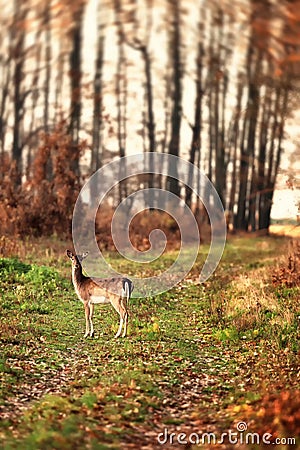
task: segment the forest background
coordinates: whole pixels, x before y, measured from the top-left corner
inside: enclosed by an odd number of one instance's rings
[[[34,235],[60,233],[70,228],[73,206],[82,185],[89,175],[114,158],[143,151],[167,153],[185,158],[205,172],[216,188],[234,230],[268,230],[276,180],[281,165],[283,154],[295,163],[299,149],[287,129],[297,112],[299,100],[299,68],[300,2],[291,0],[282,2],[255,0],[194,1],[116,0],[112,1],[82,0],[71,1],[15,0],[12,4],[3,2],[1,18],[0,133],[1,183],[0,200],[1,233],[34,234]],[[114,206],[138,187],[162,187],[182,197],[199,218],[202,203],[180,181],[151,175],[124,182],[110,194],[109,206]],[[291,169],[288,181],[291,187],[298,184]],[[190,172],[188,183],[197,183]]]

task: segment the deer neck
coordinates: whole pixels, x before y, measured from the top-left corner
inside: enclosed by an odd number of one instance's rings
[[[72,267],[72,279],[74,286],[79,286],[85,278],[82,272],[82,267],[80,266],[76,268],[74,267]]]

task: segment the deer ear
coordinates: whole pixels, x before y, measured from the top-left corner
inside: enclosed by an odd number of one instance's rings
[[[84,259],[88,256],[89,252],[87,251],[85,252],[83,252],[81,256],[82,261]]]
[[[73,253],[69,250],[66,250],[66,255],[70,258],[74,257],[73,256]]]

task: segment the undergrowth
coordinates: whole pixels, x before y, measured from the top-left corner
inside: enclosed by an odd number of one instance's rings
[[[74,162],[78,159],[85,146],[84,141],[77,147],[72,146],[70,137],[66,132],[65,123],[61,123],[51,134],[44,134],[41,138],[41,142],[34,159],[31,173],[27,174],[27,178],[24,183],[20,183],[20,176],[17,170],[16,165],[6,153],[1,155],[2,176],[0,178],[0,234],[14,237],[23,236],[45,236],[57,233],[64,235],[70,234],[73,208],[80,190],[80,181],[73,169]]]
[[[265,340],[269,341],[276,352],[280,349],[290,349],[296,354],[300,351],[300,320],[299,287],[300,268],[299,263],[299,242],[290,242],[289,247],[289,254],[282,256],[280,263],[257,261],[253,261],[228,280],[225,290],[213,290],[210,296],[210,309],[212,316],[212,320],[215,325],[215,335],[221,340],[227,340],[252,339],[256,341]]]

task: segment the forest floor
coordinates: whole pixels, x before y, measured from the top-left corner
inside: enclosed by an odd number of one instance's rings
[[[300,288],[284,283],[289,263],[290,238],[272,235],[263,237],[233,236],[228,239],[222,261],[213,276],[203,285],[197,281],[204,254],[200,254],[192,271],[181,283],[169,291],[154,297],[131,299],[129,333],[126,339],[114,340],[113,335],[118,325],[118,318],[109,305],[96,308],[94,321],[96,336],[92,339],[83,339],[84,315],[82,306],[76,299],[70,276],[70,265],[65,255],[66,243],[55,239],[29,240],[16,246],[6,243],[6,256],[0,259],[1,282],[0,365],[1,388],[0,401],[0,447],[5,450],[144,449],[268,448],[271,442],[279,449],[300,448],[300,371],[299,363],[300,341]],[[137,270],[110,253],[111,264],[129,275]],[[170,251],[161,258],[170,258]]]

